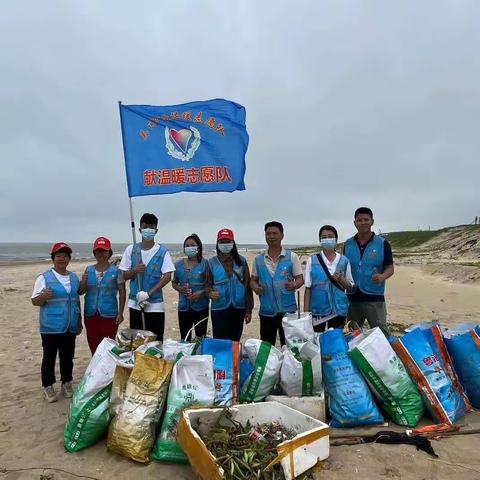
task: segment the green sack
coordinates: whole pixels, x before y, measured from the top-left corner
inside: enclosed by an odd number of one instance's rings
[[[213,363],[212,355],[196,355],[194,356],[184,356],[177,361],[173,368],[167,400],[167,406],[160,433],[155,444],[151,457],[158,461],[181,463],[188,463],[188,459],[178,444],[176,438],[178,425],[182,409],[191,406],[208,406],[214,404],[215,394]]]
[[[361,334],[349,342],[349,355],[364,377],[378,401],[386,416],[398,425],[415,427],[424,413],[424,405],[418,389],[410,378],[403,364],[380,329],[376,327]]]
[[[64,447],[69,452],[76,452],[95,444],[106,432],[111,419],[109,411],[109,401],[116,364],[114,356],[110,354],[110,350],[117,346],[116,342],[108,338],[104,338],[98,347],[79,385],[73,395],[64,432]]]
[[[248,339],[244,345],[244,349],[250,363],[253,367],[253,371],[242,385],[240,399],[242,403],[259,402],[265,400],[265,397],[272,393],[276,385],[279,381],[283,355],[280,351],[269,343],[258,339]]]

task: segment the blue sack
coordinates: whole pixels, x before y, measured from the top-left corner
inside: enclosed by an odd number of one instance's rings
[[[348,346],[341,329],[333,329],[323,333],[320,337],[323,376],[325,387],[330,399],[329,406],[332,427],[342,427],[346,428],[364,425],[383,424],[384,420],[374,401],[367,385],[361,374],[348,355]]]
[[[480,408],[480,327],[477,326],[460,333],[450,336],[448,331],[445,339],[446,345],[453,359],[454,366],[459,376],[468,398],[474,407]]]
[[[223,339],[216,339],[204,338],[202,342],[201,350],[203,355],[212,355],[213,359],[213,363],[215,387],[215,405],[230,406],[239,402],[239,380],[240,358],[240,342]]]
[[[471,404],[460,381],[459,377],[454,367],[453,361],[448,351],[445,341],[443,332],[438,321],[432,321],[430,322],[423,322],[406,331],[406,333],[415,329],[419,329],[422,331],[432,348],[433,352],[437,355],[443,369],[452,383],[454,388],[458,393],[463,401],[464,405],[459,405],[457,409],[459,415],[463,416],[468,411],[471,409]],[[464,410],[463,414],[460,413]]]
[[[430,342],[424,331],[420,328],[416,328],[394,341],[392,345],[404,364],[412,379],[416,384],[427,408],[433,419],[439,423],[453,423],[465,415],[467,408],[462,395],[454,386],[444,368],[439,354]]]

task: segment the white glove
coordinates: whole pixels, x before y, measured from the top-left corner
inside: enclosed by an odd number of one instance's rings
[[[138,304],[140,307],[144,307],[146,303],[149,303],[147,301],[149,298],[150,297],[148,293],[144,291],[139,291],[136,296],[136,300]]]

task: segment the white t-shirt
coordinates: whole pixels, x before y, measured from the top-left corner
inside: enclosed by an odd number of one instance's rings
[[[46,288],[46,283],[43,274],[38,276],[35,282],[33,292],[31,298],[35,298],[41,294],[42,290]],[[51,270],[55,276],[65,289],[67,293],[71,293],[71,289],[70,276],[68,275],[62,275],[58,273],[52,268]]]
[[[133,245],[129,245],[126,249],[122,257],[119,267],[120,270],[125,271],[129,271],[132,266],[132,255]],[[160,248],[160,244],[155,244],[150,250],[141,250],[142,263],[146,266],[158,251]],[[167,251],[164,256],[163,263],[161,269],[162,274],[175,271],[175,267],[172,260],[170,253]],[[145,313],[156,312],[165,312],[164,302],[158,303],[147,303],[144,309]],[[136,310],[140,310],[136,300],[128,299],[128,307]]]
[[[333,276],[335,272],[341,256],[337,251],[333,262],[330,262],[322,250],[321,255],[328,269],[329,273]],[[311,269],[312,261],[311,257],[309,257],[306,264],[305,271],[305,287],[310,288],[312,284],[311,275]],[[345,275],[345,279],[353,285],[354,283],[351,271],[350,263],[348,263]]]

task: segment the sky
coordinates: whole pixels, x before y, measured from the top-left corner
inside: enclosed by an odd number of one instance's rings
[[[353,212],[359,205],[372,207],[376,231],[418,230],[471,222],[480,212],[479,118],[480,114],[480,1],[297,1],[119,1],[8,2],[3,6],[0,21],[0,164],[0,242],[90,242],[102,234],[117,242],[128,242],[131,237],[128,200],[117,103],[167,105],[222,97],[246,106],[249,141],[245,192],[200,194],[187,193],[134,198],[133,203],[137,221],[142,212],[154,212],[160,220],[158,241],[181,243],[186,235],[196,231],[205,243],[214,243],[218,228],[233,228],[239,243],[263,243],[263,223],[277,219],[285,225],[285,243],[316,244],[320,225],[332,224],[338,227],[341,240],[354,233]]]

